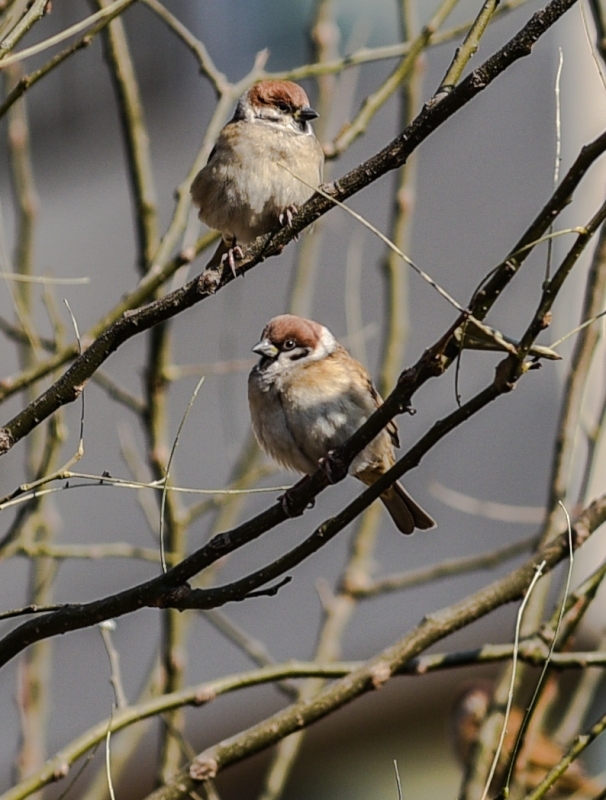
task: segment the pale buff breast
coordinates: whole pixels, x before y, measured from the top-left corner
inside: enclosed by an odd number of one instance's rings
[[[312,473],[317,467],[317,462],[306,456],[305,443],[289,425],[279,392],[274,385],[266,382],[258,369],[251,371],[248,382],[248,397],[253,431],[262,449],[285,468],[303,473]]]
[[[217,141],[215,152],[209,162],[197,176],[192,187],[192,196],[200,211],[200,217],[208,226],[219,230],[243,244],[247,244],[259,235],[275,229],[280,215],[288,206],[302,204],[313,194],[313,190],[295,178],[279,164],[284,164],[308,183],[317,186],[321,181],[323,155],[316,136],[278,129],[266,124],[240,121],[228,124]]]
[[[344,444],[377,408],[376,403],[371,394],[363,389],[352,370],[347,368],[351,362],[345,362],[339,367],[335,359],[330,358],[304,365],[296,376],[289,374],[288,379],[282,381],[281,392],[281,403],[289,429],[305,432],[305,454],[315,465],[330,451]],[[352,475],[367,469],[386,468],[393,463],[393,448],[388,432],[383,430],[355,459],[350,469]]]

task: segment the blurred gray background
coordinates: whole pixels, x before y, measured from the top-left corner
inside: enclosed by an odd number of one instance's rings
[[[577,7],[538,43],[531,57],[519,62],[425,142],[418,152],[418,179],[410,256],[463,304],[484,275],[503,258],[548,197],[552,186],[555,148],[554,87],[559,46],[563,48],[563,170],[604,124],[605,93],[593,67]],[[59,276],[91,276],[89,285],[57,287],[57,299],[67,298],[81,330],[85,330],[137,283],[132,213],[121,137],[111,87],[97,40],[27,94],[40,211],[36,239],[37,273]],[[406,484],[438,520],[438,530],[403,540],[385,518],[376,558],[376,574],[418,567],[452,557],[489,550],[530,535],[534,526],[499,523],[452,510],[429,492],[432,481],[478,499],[540,508],[544,503],[562,380],[567,366],[549,363],[520,382],[518,388],[446,438],[406,480]],[[457,688],[472,670],[392,681],[386,687],[313,727],[286,794],[287,799],[397,797],[392,762],[397,758],[405,797],[455,797],[460,774],[448,742],[448,713]],[[144,97],[162,225],[171,219],[174,189],[183,179],[199,147],[215,100],[191,56],[147,8],[134,6],[124,16]],[[190,2],[175,0],[165,3],[206,45],[217,65],[233,81],[248,73],[257,50],[269,48],[268,70],[284,70],[308,61],[311,3],[270,0]],[[267,319],[285,310],[297,244],[173,321],[175,364],[203,364],[247,358]],[[376,369],[382,316],[381,243],[338,208],[327,216],[312,314],[341,338],[351,335],[344,304],[348,257],[357,256],[361,265],[358,291],[367,367]],[[178,448],[173,474],[182,486],[220,489],[249,430],[245,369],[225,374],[208,373]],[[320,614],[317,581],[333,585],[344,563],[351,531],[347,531],[300,566],[276,599],[262,598],[224,609],[229,617],[266,644],[275,659],[311,658]],[[106,655],[97,630],[83,630],[54,641],[50,753],[110,712],[113,697]],[[481,573],[362,603],[344,636],[343,659],[363,659],[402,635],[428,613],[456,601],[494,577]],[[65,491],[52,500],[59,541],[67,543],[126,541],[132,544],[154,545],[133,491],[100,487]],[[91,384],[86,387],[85,455],[77,468],[84,472],[129,476],[120,452],[119,434],[141,444],[135,418]],[[230,559],[221,581],[237,578],[291,548],[359,490],[351,480],[321,495],[313,510],[271,532]],[[156,574],[156,567],[124,560],[64,563],[54,592],[57,601],[81,601],[104,596]],[[265,688],[220,699],[206,708],[188,712],[194,744],[198,749],[283,705],[276,691]],[[363,1],[337,3],[342,53],[358,45],[376,46],[397,41],[397,4],[390,0]],[[129,698],[135,697],[158,641],[159,615],[151,609],[119,620],[115,638]],[[249,660],[199,616],[193,619],[188,678],[191,683],[250,667]],[[452,311],[432,289],[410,273],[410,335],[405,363],[413,363],[453,319]],[[514,337],[523,330],[539,298],[546,252],[533,255],[488,320]],[[403,449],[456,406],[453,370],[442,379],[427,384],[415,398],[416,416],[401,418],[400,433]],[[0,789],[7,789],[19,722],[14,691],[18,660],[0,673]],[[332,169],[336,178],[392,140],[399,127],[395,98],[375,117],[368,131]],[[440,651],[511,639],[515,608],[504,609],[441,644]],[[145,343],[139,338],[128,342],[106,363],[107,372],[139,394]],[[394,177],[388,175],[351,200],[350,205],[385,232]],[[540,3],[532,1],[496,22],[484,38],[475,63],[480,63],[518,30]],[[228,772],[219,783],[223,798],[253,798],[265,754]],[[465,399],[490,381],[498,356],[466,352],[461,363],[460,388]],[[0,563],[1,607],[17,607],[26,601],[26,562]],[[583,281],[572,279],[543,341],[552,342],[576,323]],[[0,190],[3,252],[11,253],[14,224],[3,121]],[[454,44],[431,48],[424,59],[423,100],[431,96],[449,63]],[[88,14],[85,3],[58,4],[35,32],[34,42]],[[353,110],[393,67],[392,61],[364,66],[357,72]],[[564,225],[583,225],[596,205],[590,184],[604,185],[596,170],[565,217]],[[0,494],[8,493],[22,480],[22,443],[0,462]],[[170,397],[173,436],[198,378],[194,375],[173,384]],[[148,737],[131,797],[141,796],[150,788],[156,747]],[[66,457],[77,448],[79,403],[66,409]],[[0,337],[2,376],[16,371],[12,346]],[[212,521],[204,517],[192,530],[191,549],[203,542]],[[479,8],[479,2],[463,2],[447,24],[463,21]],[[246,507],[247,517],[267,507],[273,496],[254,495]],[[0,293],[0,314],[12,318],[9,285]],[[15,397],[1,408],[4,421],[22,406]],[[436,3],[417,3],[420,22],[425,22]],[[286,484],[293,478],[277,474],[266,485]],[[556,262],[569,240],[554,242]]]

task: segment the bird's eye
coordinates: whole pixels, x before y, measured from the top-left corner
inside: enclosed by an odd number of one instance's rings
[[[281,101],[277,102],[277,106],[282,112],[286,113],[290,113],[291,109],[288,103]]]
[[[291,350],[295,348],[296,344],[295,340],[291,338],[284,341],[283,345],[283,349],[286,350]]]

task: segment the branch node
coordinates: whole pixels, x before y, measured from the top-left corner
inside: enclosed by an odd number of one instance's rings
[[[541,317],[540,321],[541,329],[543,330],[547,328],[551,325],[553,315],[552,311],[548,311]]]
[[[574,524],[572,528],[572,532],[573,546],[575,550],[585,543],[589,537],[591,532],[588,526],[582,521],[580,520]]]
[[[191,595],[191,587],[186,582],[185,584],[168,589],[159,596],[154,604],[159,608],[166,608],[178,606]]]
[[[292,576],[287,576],[277,584],[273,586],[266,589],[258,590],[249,592],[246,596],[246,598],[250,598],[266,596],[271,597],[276,596],[281,588],[286,585],[292,581]]]
[[[195,694],[191,702],[191,705],[198,706],[206,704],[212,701],[216,698],[217,694],[215,690],[205,687]]]
[[[53,781],[59,781],[63,779],[68,775],[70,768],[69,763],[63,761],[53,772]]]
[[[512,357],[507,357],[496,366],[494,384],[497,390],[501,393],[506,393],[512,391],[515,387],[515,381],[511,379],[512,368]]]
[[[183,264],[189,263],[193,261],[196,255],[196,251],[193,246],[182,249],[178,256],[179,260],[183,262]]]
[[[377,690],[381,688],[392,676],[392,671],[387,663],[381,663],[370,671],[370,677],[373,688]]]
[[[192,762],[189,771],[189,775],[193,780],[202,781],[212,779],[217,775],[218,769],[218,764],[215,758],[206,756],[202,754]]]
[[[209,295],[215,294],[221,283],[221,272],[213,269],[207,269],[199,276],[197,288],[200,294]]]
[[[13,447],[14,443],[13,438],[7,429],[3,428],[0,431],[0,455],[6,453]]]

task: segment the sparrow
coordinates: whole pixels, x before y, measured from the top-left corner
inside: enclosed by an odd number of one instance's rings
[[[269,233],[290,222],[298,207],[311,197],[315,188],[322,182],[324,154],[310,124],[318,115],[311,107],[306,92],[292,81],[264,80],[254,85],[242,95],[232,118],[221,131],[205,167],[198,173],[191,186],[191,196],[199,211],[199,218],[210,227],[221,232],[222,241],[208,266],[214,268],[227,259],[235,275],[234,256],[242,257],[241,245],[249,244],[259,235]],[[299,180],[281,165],[286,166],[306,183]]]
[[[492,687],[482,683],[466,689],[455,703],[453,718],[453,729],[456,753],[463,764],[467,763],[487,712],[492,695]],[[515,775],[525,793],[536,788],[552,767],[560,761],[564,754],[564,749],[543,733],[529,730],[524,744],[525,752],[524,763],[518,759]],[[589,797],[597,796],[604,789],[586,775],[579,761],[573,761],[549,792],[548,797],[561,796],[570,797],[574,792]],[[496,780],[503,779],[524,715],[520,708],[513,706],[510,711],[502,750],[496,775]]]
[[[314,473],[332,450],[345,443],[383,402],[366,369],[348,353],[327,328],[317,322],[286,314],[273,318],[263,330],[260,341],[251,349],[262,358],[249,374],[248,397],[253,430],[262,449],[283,467],[307,474]],[[366,485],[371,485],[395,463],[394,447],[399,446],[396,424],[392,420],[354,460],[349,471]],[[410,534],[416,529],[429,529],[435,527],[435,521],[413,500],[400,483],[396,482],[379,496],[401,533]]]

